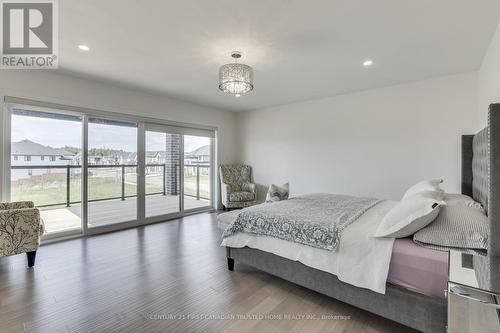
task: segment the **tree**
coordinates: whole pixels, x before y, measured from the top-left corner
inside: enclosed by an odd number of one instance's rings
[[[93,148],[88,151],[89,156],[116,156],[121,154],[125,152],[123,150],[119,150],[107,148],[102,147],[104,148]]]
[[[72,153],[76,155],[77,154],[81,151],[81,149],[76,147],[70,146],[65,145],[63,149],[68,152]]]

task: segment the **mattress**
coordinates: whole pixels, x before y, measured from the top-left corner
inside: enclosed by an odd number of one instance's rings
[[[394,242],[387,282],[422,294],[438,298],[446,298],[444,293],[447,288],[448,274],[448,252],[431,249],[420,246],[413,242],[411,238],[398,239]]]
[[[234,247],[247,247],[255,248],[281,256],[291,260],[299,261],[308,266],[331,273],[339,277],[341,281],[380,292],[379,288],[371,287],[367,284],[352,283],[357,279],[361,279],[361,275],[371,275],[371,279],[376,280],[378,274],[384,286],[386,282],[418,293],[437,298],[444,298],[444,291],[447,287],[448,275],[448,252],[440,251],[422,247],[413,242],[411,238],[396,239],[392,248],[392,254],[386,265],[379,260],[383,259],[375,253],[377,249],[372,242],[381,243],[381,246],[389,239],[357,239],[367,245],[367,240],[372,245],[361,251],[359,245],[350,248],[340,259],[337,253],[269,237],[241,233],[227,239],[224,245]],[[347,238],[360,238],[360,233],[368,228],[369,221],[379,218],[392,207],[394,203],[386,202],[370,210],[360,218],[360,223],[355,223],[347,228]],[[240,211],[232,211],[218,215],[219,228],[224,229],[237,217]],[[365,252],[366,260],[352,266],[352,261],[346,261],[356,254],[350,251]],[[375,270],[383,271],[383,266],[387,267],[384,275]],[[344,262],[344,268],[339,270],[340,262]],[[347,272],[350,278],[343,276],[342,272]],[[373,213],[379,209],[378,217]],[[369,271],[376,274],[365,274]],[[346,242],[350,239],[344,239],[344,246]],[[370,270],[368,266],[376,266]],[[388,254],[391,254],[391,247]]]

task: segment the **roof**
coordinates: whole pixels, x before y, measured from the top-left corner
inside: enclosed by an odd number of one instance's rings
[[[137,153],[135,152],[123,152],[121,155],[122,158],[124,159],[131,160],[135,160],[137,156]]]
[[[210,154],[210,145],[207,145],[200,147],[195,150],[191,152],[187,153],[187,155],[196,156],[209,156]]]
[[[160,153],[157,151],[146,151],[145,156],[151,158],[155,157]]]
[[[45,146],[35,142],[25,139],[18,142],[12,142],[11,151],[11,155],[34,155],[39,156],[43,155],[58,156],[74,156],[74,153],[68,152],[61,148],[53,148],[49,146]]]
[[[45,146],[27,139],[17,142],[12,142],[11,155],[44,155],[67,156],[73,156],[77,157],[80,156],[80,153],[76,154],[68,152],[61,148],[53,148],[49,146]],[[206,145],[201,147],[200,147],[193,151],[185,154],[191,156],[210,156],[210,145]],[[121,156],[125,159],[135,159],[137,152],[121,152],[120,154],[114,155],[109,157],[114,157]],[[146,157],[156,157],[158,154],[160,158],[165,158],[166,152],[162,151],[146,151]]]

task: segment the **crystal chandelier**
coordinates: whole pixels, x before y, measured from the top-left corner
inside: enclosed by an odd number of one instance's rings
[[[232,94],[236,97],[240,97],[241,95],[250,92],[253,88],[253,70],[250,66],[243,64],[237,63],[237,59],[241,58],[241,52],[233,51],[230,56],[235,59],[235,63],[226,64],[220,67],[219,72],[219,89],[224,92]]]

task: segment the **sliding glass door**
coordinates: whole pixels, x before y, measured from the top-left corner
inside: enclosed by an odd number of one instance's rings
[[[87,159],[88,163],[87,170],[88,224],[90,228],[137,220],[137,123],[97,118],[90,117],[88,121],[88,148]]]
[[[195,210],[210,207],[212,203],[212,138],[207,136],[203,136],[183,135],[184,149],[184,180],[183,184],[184,202],[184,210]]]
[[[180,199],[181,187],[181,154],[182,136],[174,133],[169,133],[168,128],[155,124],[145,124],[145,177],[144,181],[145,187],[145,217],[148,218],[178,214],[181,212],[181,203]]]
[[[212,175],[213,169],[212,165],[213,145],[213,132],[145,123],[145,161],[144,166],[145,182],[145,215],[146,219],[161,217],[165,218],[182,215],[185,211],[189,212],[206,209],[213,206],[213,179]]]
[[[31,106],[16,103],[9,105],[6,128],[11,135],[7,139],[11,159],[5,159],[5,167],[10,170],[2,181],[9,186],[2,190],[3,200],[19,201],[26,200],[33,201],[40,210],[49,239],[76,234],[91,234],[180,217],[186,212],[204,211],[213,206],[215,131],[163,124],[152,120],[84,110],[80,111],[73,107],[68,111],[59,107]]]
[[[59,112],[38,111],[30,108],[13,108],[11,112],[10,169],[10,201],[32,201],[40,210],[41,217],[44,221],[45,229],[47,235],[77,233],[81,232],[82,226],[81,185],[81,165],[79,157],[81,153],[82,135],[82,116]]]

